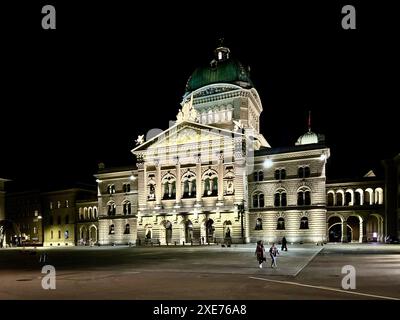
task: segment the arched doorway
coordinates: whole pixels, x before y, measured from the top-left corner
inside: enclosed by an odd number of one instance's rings
[[[210,243],[214,242],[214,233],[215,229],[213,225],[214,223],[214,221],[210,218],[208,218],[205,222],[205,227],[206,237],[205,241],[208,243]]]
[[[90,236],[90,240],[93,244],[96,243],[97,243],[97,230],[96,226],[92,225],[90,228],[89,234]]]
[[[79,240],[81,245],[85,245],[88,239],[88,234],[86,226],[82,226],[80,229],[80,238]]]
[[[167,219],[164,223],[165,233],[165,240],[166,244],[168,244],[172,242],[172,223],[168,220]]]
[[[193,225],[190,219],[185,222],[185,241],[186,243],[190,243],[193,239]]]
[[[348,225],[347,234],[347,242],[359,242],[360,234],[360,218],[357,216],[349,216],[347,219],[347,227]]]
[[[331,216],[328,220],[328,238],[329,242],[341,242],[342,240],[342,219],[338,216]]]
[[[383,218],[378,214],[372,214],[368,216],[368,218],[366,226],[366,237],[368,242],[379,242],[383,241]]]
[[[224,242],[231,244],[232,240],[232,225],[231,221],[227,220],[229,221],[225,221],[223,225],[223,232]]]

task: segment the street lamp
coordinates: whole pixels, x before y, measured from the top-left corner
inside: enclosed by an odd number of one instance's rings
[[[244,228],[243,219],[243,215],[245,211],[244,206],[244,200],[243,202],[237,205],[238,211],[239,216],[241,224],[241,235],[242,243],[244,243]]]

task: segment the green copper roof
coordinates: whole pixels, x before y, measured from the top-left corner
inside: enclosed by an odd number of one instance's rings
[[[186,86],[186,92],[191,92],[207,85],[215,83],[230,83],[238,85],[244,88],[249,88],[253,87],[249,74],[249,69],[244,66],[238,61],[234,59],[229,58],[223,61],[218,61],[214,60],[210,65],[201,67],[196,69],[189,79]]]

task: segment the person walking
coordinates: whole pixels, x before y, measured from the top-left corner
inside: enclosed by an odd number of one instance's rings
[[[255,254],[257,258],[257,260],[259,264],[259,268],[262,268],[262,263],[267,260],[266,259],[265,249],[262,241],[260,240],[259,240],[256,247]]]
[[[281,251],[287,251],[287,241],[285,237],[284,238],[283,236],[282,241]]]
[[[269,250],[270,255],[272,260],[271,263],[271,268],[276,267],[277,267],[277,262],[276,264],[277,259],[277,255],[279,255],[279,252],[274,243],[272,243],[272,245],[270,249]]]

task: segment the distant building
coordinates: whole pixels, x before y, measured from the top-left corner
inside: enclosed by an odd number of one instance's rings
[[[137,172],[136,168],[115,168],[111,170],[101,169],[97,175],[98,187],[98,197],[99,219],[98,225],[99,231],[99,243],[102,245],[119,244],[135,244],[138,236],[137,226],[141,223],[137,221],[138,205],[138,195]]]
[[[6,207],[8,219],[14,223],[18,231],[14,236],[13,242],[22,245],[43,245],[43,223],[42,217],[43,213],[42,208],[41,196],[39,191],[28,191],[26,192],[9,193],[7,196]]]
[[[387,233],[385,210],[385,201],[384,197],[385,191],[385,180],[376,178],[374,174],[371,172],[359,180],[353,180],[344,179],[333,181],[328,181],[326,188],[327,200],[327,231],[328,241],[333,242],[383,242]]]
[[[77,245],[94,245],[98,243],[99,236],[98,235],[99,226],[98,221],[99,216],[98,213],[98,199],[96,198],[86,200],[80,200],[76,202],[76,208],[77,214],[75,218],[76,224],[76,235]]]
[[[94,191],[78,188],[69,189],[42,193],[41,195],[43,207],[44,219],[44,246],[70,246],[76,244],[76,219],[78,211],[77,201],[94,198],[96,194]]]

